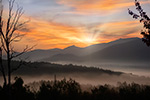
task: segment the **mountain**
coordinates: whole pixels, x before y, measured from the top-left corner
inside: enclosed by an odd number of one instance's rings
[[[76,56],[72,54],[59,54],[55,55],[47,59],[44,60],[47,61],[61,61],[59,62],[64,61],[73,62],[71,61],[79,62],[80,61],[80,57]]]
[[[145,45],[141,40],[142,39],[136,38],[130,41],[117,44],[113,45],[98,51],[83,58],[90,58],[90,60],[95,61],[114,61],[129,62],[142,62],[146,61],[144,62],[150,61],[150,48]]]
[[[73,51],[72,53],[72,57],[71,55],[67,55],[67,52],[66,54],[62,56],[62,55],[57,56],[57,60],[55,55],[52,57],[44,60],[48,61],[52,61],[57,62],[61,61],[72,62],[139,62],[150,61],[150,48],[147,47],[141,40],[142,39],[136,38],[128,38],[126,39],[118,39],[118,40],[107,43],[98,44],[89,46],[90,47],[82,48],[78,49],[75,54],[74,48],[76,47],[68,47],[72,49],[71,51]],[[70,58],[71,59],[66,59],[66,58]],[[68,54],[70,54],[69,52]],[[80,57],[79,55],[80,53]]]
[[[61,53],[62,50],[60,49],[53,49],[45,50],[41,50],[37,49],[39,50],[34,50],[26,53],[22,55],[21,54],[21,58],[26,59],[26,57],[28,61],[40,61],[42,59],[54,56],[55,55]]]
[[[103,49],[108,47],[111,46],[118,44],[120,44],[132,41],[132,40],[139,39],[137,38],[133,38],[121,39],[120,37],[120,39],[113,41],[112,41],[108,43],[102,43],[89,46],[84,48],[85,50],[83,51],[87,51],[84,53],[88,54],[91,53],[96,52]]]
[[[145,61],[150,61],[150,48],[145,45],[139,38],[128,38],[124,39],[120,39],[107,43],[102,43],[93,45],[83,48],[77,47],[73,45],[74,46],[70,46],[64,49],[58,49],[40,50],[34,50],[30,52],[27,52],[24,56],[23,54],[22,58],[26,58],[29,57],[29,59],[27,60],[34,61],[40,61],[55,62],[59,62],[63,61],[70,62],[86,62],[93,61],[91,62],[109,61],[123,61],[127,62],[140,61],[144,62]]]
[[[70,46],[64,49],[63,50],[62,54],[70,54],[80,56],[83,50],[83,48],[75,47],[77,46],[73,45],[71,46]]]

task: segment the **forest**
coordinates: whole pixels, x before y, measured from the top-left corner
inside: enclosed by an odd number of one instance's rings
[[[140,85],[135,83],[127,84],[126,82],[122,83],[118,83],[118,86],[114,87],[106,84],[104,85],[95,86],[88,90],[82,90],[82,88],[80,84],[74,80],[72,79],[67,80],[65,79],[62,80],[46,81],[39,82],[40,86],[39,90],[36,91],[32,89],[32,87],[28,85],[24,85],[24,83],[23,79],[19,77],[15,77],[15,81],[11,86],[11,99],[14,100],[132,100],[149,100],[150,98],[150,94],[149,96],[150,90],[150,86],[148,85]],[[7,93],[6,94],[7,86],[5,87],[0,86],[0,98],[2,98],[6,100],[10,98],[9,97]]]

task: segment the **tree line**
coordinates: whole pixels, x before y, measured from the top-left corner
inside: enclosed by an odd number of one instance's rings
[[[66,80],[67,79],[60,80],[48,81],[44,81],[42,82],[38,91],[33,91],[28,85],[24,85],[24,82],[22,78],[16,76],[15,81],[12,85],[11,83],[11,91],[12,93],[11,98],[12,96],[11,100],[150,100],[150,94],[149,96],[150,90],[150,86],[148,85],[140,85],[135,83],[127,84],[126,82],[122,83],[119,83],[116,87],[108,85],[101,85],[94,87],[88,91],[82,90],[81,86],[79,83],[72,79]],[[0,99],[4,99],[7,100],[9,99],[6,92],[4,88],[0,86]]]

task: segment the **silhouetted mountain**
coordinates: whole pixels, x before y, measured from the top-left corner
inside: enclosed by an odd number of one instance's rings
[[[77,46],[73,45],[68,47],[62,50],[64,51],[61,53],[66,54],[70,54],[77,55],[77,56],[81,55],[81,53],[83,50],[83,48],[75,47]]]
[[[78,58],[81,58],[72,54],[58,54],[56,55],[55,55],[49,58],[48,60],[53,61],[80,61],[80,59]],[[46,62],[46,59],[45,60]]]
[[[48,56],[43,59],[38,60],[40,61],[79,61],[80,59],[79,60],[80,57],[78,56],[81,56],[83,51],[83,48],[80,48],[73,45],[74,46],[70,46],[61,50],[61,51],[56,53],[51,56]],[[53,52],[48,52],[51,53]]]
[[[91,61],[95,62],[104,61],[123,61],[127,62],[138,61],[149,61],[150,59],[150,48],[149,48],[138,38],[129,38],[125,39],[119,39],[108,43],[104,43],[92,45],[84,48],[80,48],[73,45],[64,49],[59,49],[41,50],[34,50],[30,52],[29,52],[22,56],[24,58],[29,57],[29,59],[27,60],[34,61],[50,61],[57,62],[61,61],[72,62],[83,62]]]
[[[135,61],[135,62],[139,61],[143,62],[144,61],[150,61],[150,48],[146,46],[142,41],[141,43],[141,39],[137,38],[135,38],[130,41],[118,44],[113,45],[98,51],[85,57],[86,58],[88,58],[93,61],[120,61],[131,62]]]
[[[64,55],[64,60],[62,56],[59,57],[63,60],[58,60],[52,57],[51,58],[46,60],[47,61],[55,61],[57,62],[62,61],[66,61],[78,62],[76,61],[85,62],[90,62],[88,61],[95,62],[115,62],[145,62],[150,61],[150,48],[147,47],[141,40],[142,39],[136,38],[131,38],[127,39],[121,39],[107,43],[98,44],[94,45],[84,48],[81,49],[79,53],[76,53],[75,52],[72,56],[68,55]],[[81,56],[76,55],[80,53],[83,55]],[[66,58],[71,58],[67,60]],[[57,56],[59,59],[58,55]]]
[[[39,50],[34,50],[26,53],[21,56],[21,58],[27,58],[28,61],[38,61],[45,58],[51,57],[57,54],[61,53],[62,50],[60,49],[55,48],[57,49],[42,50],[37,49]]]
[[[139,39],[137,38],[133,38],[121,39],[122,38],[119,39],[108,43],[104,43],[92,45],[85,48],[84,49],[86,50],[83,50],[87,52],[85,52],[86,54],[86,55],[90,53],[96,52],[103,49],[108,47],[111,46],[118,44],[120,44],[124,43],[129,42],[135,39]]]

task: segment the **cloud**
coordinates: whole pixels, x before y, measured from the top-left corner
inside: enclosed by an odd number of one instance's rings
[[[39,49],[61,48],[64,48],[71,45],[75,45],[81,47],[83,47],[94,44],[99,43],[112,41],[112,40],[124,37],[140,37],[139,32],[142,28],[138,22],[134,21],[128,21],[128,18],[126,18],[125,13],[128,17],[127,11],[123,11],[122,13],[115,13],[110,15],[111,12],[115,12],[117,10],[123,10],[120,8],[128,8],[128,6],[132,6],[134,5],[134,1],[126,0],[27,0],[23,3],[25,6],[25,11],[27,12],[24,19],[22,20],[28,19],[25,17],[30,16],[29,12],[30,14],[31,12],[31,21],[26,25],[24,29],[20,30],[22,34],[23,33],[27,34],[22,40],[21,42],[17,43],[18,45],[17,49],[18,48],[23,48],[26,44],[33,45],[37,44],[36,48]],[[150,1],[144,1],[141,3],[145,3]],[[94,15],[94,13],[98,13],[98,15]],[[104,14],[106,16],[101,16]],[[109,16],[107,15],[105,14],[109,14]]]
[[[131,6],[134,6],[134,1],[131,2],[131,0],[58,0],[58,3],[64,5],[74,8],[74,13],[79,14],[90,14],[97,13],[101,13],[101,15],[104,15],[109,13],[116,12],[118,10],[120,10],[120,8],[125,8],[125,7],[127,8]],[[142,1],[144,2],[140,2],[143,3],[147,3],[150,1]]]
[[[51,48],[63,48],[67,47],[71,45],[75,45],[80,47],[84,47],[89,45],[92,44],[103,42],[106,42],[114,40],[118,38],[126,37],[139,37],[138,33],[141,28],[141,26],[135,21],[114,22],[104,23],[97,23],[92,25],[86,26],[71,26],[54,22],[48,22],[40,20],[32,19],[31,23],[27,26],[30,28],[31,28],[27,35],[25,36],[24,43],[34,44],[38,44],[36,48],[46,49]],[[88,44],[88,42],[89,41],[92,43]]]
[[[140,25],[137,21],[125,21],[121,22],[114,22],[106,23],[100,26],[97,26],[102,29],[99,36],[100,36],[98,41],[101,42],[109,42],[113,40],[115,40],[119,38],[126,38],[137,37],[141,37],[140,33],[139,35],[141,29],[142,29],[141,23]]]
[[[118,7],[119,5],[120,7],[120,4],[121,0],[60,0],[59,3],[59,4],[63,4],[74,8],[78,11],[100,11],[98,10],[102,11],[106,11],[111,10]]]
[[[22,30],[19,30],[23,33],[27,33],[27,35],[26,35],[21,43],[32,44],[38,44],[37,47],[38,48],[45,48],[43,49],[52,48],[63,48],[75,44],[73,45],[81,46],[85,46],[85,44],[80,41],[82,35],[84,34],[82,28],[80,27],[75,27],[67,25],[54,22],[48,22],[41,20],[37,19],[39,20],[33,18],[26,28],[30,30],[28,33],[26,31]]]

